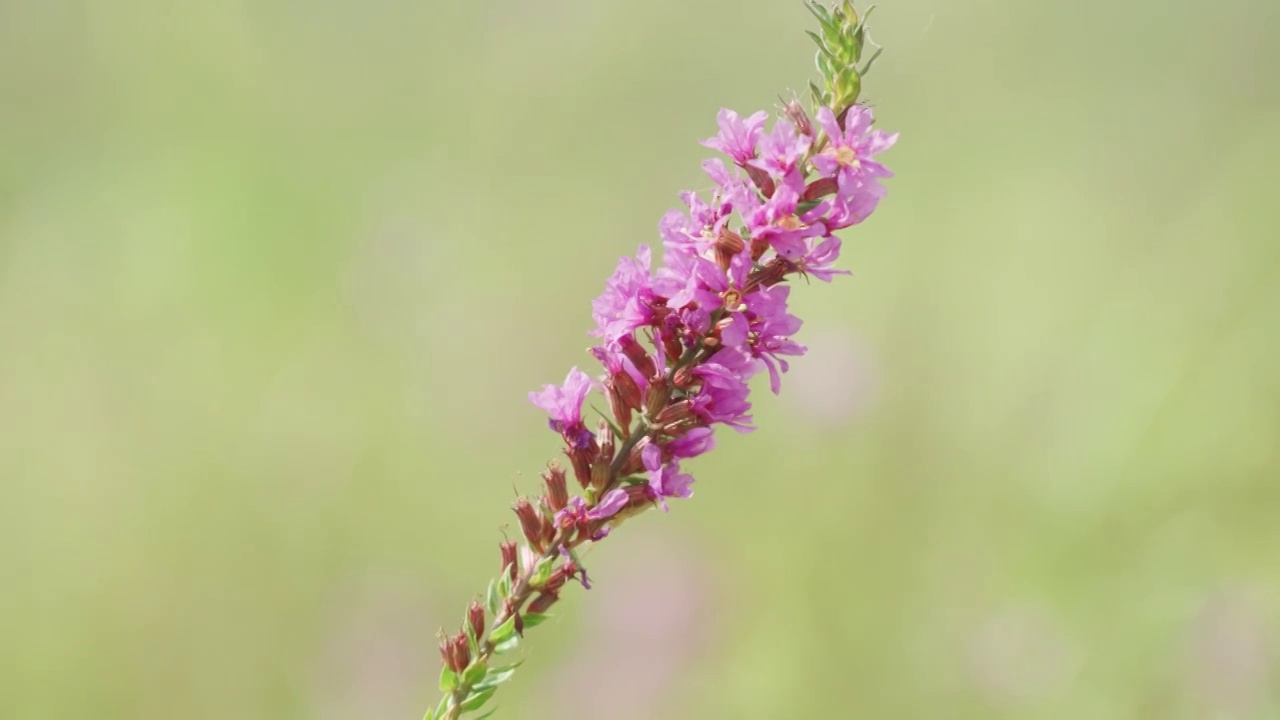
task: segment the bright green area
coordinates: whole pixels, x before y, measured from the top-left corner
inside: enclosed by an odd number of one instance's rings
[[[436,695],[435,627],[454,624],[493,571],[513,484],[525,488],[557,443],[523,395],[584,360],[590,303],[618,256],[656,239],[655,224],[682,188],[706,185],[697,168],[718,107],[756,110],[812,77],[808,16],[797,2],[547,0],[466,2],[158,3],[0,3],[0,718],[417,718]],[[1280,707],[1280,304],[1280,5],[1246,0],[1101,3],[930,1],[880,7],[872,29],[887,51],[866,82],[883,126],[904,135],[885,161],[899,173],[876,217],[844,235],[853,279],[796,291],[814,353],[798,362],[780,398],[760,394],[755,436],[724,435],[718,452],[695,463],[697,498],[632,522],[590,555],[599,589],[575,593],[531,639],[531,662],[499,695],[501,718],[551,718],[611,666],[633,662],[637,692],[620,688],[604,718],[1273,718]],[[596,654],[568,686],[555,669],[581,656],[589,624],[647,547],[659,547],[699,578],[691,591],[650,587],[641,607],[693,596],[693,648],[638,660],[623,643]],[[875,399],[851,415],[814,410],[819,373],[860,377]],[[656,690],[641,682],[659,664],[676,672]]]

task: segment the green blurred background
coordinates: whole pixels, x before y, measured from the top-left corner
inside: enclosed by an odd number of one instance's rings
[[[697,167],[721,105],[751,112],[811,78],[810,19],[799,1],[565,0],[157,3],[0,1],[0,718],[414,718],[435,700],[436,628],[455,625],[466,601],[492,576],[513,487],[528,489],[558,444],[524,394],[586,359],[590,303],[619,256],[656,239],[656,222],[682,188],[707,186]],[[903,134],[886,161],[898,173],[877,216],[843,235],[853,278],[795,293],[811,355],[796,363],[781,396],[759,395],[755,435],[722,434],[719,451],[696,462],[697,498],[634,522],[591,555],[596,590],[575,593],[529,645],[530,664],[499,697],[508,718],[1280,718],[1280,222],[1280,4],[1245,0],[1098,2],[886,2],[872,25],[886,52],[866,83],[883,127]]]

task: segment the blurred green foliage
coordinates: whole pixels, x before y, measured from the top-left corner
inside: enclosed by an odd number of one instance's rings
[[[655,224],[682,188],[706,186],[697,168],[720,105],[750,113],[813,78],[810,17],[797,2],[611,1],[102,3],[0,2],[0,718],[417,718],[435,696],[435,628],[453,624],[498,564],[496,544],[514,486],[528,488],[557,443],[523,394],[585,361],[590,304],[617,257],[656,239]],[[754,436],[722,435],[720,450],[695,464],[697,498],[635,521],[590,556],[598,590],[574,595],[532,640],[529,669],[500,694],[504,718],[1271,718],[1280,713],[1280,365],[1280,247],[1273,194],[1280,183],[1280,5],[1242,0],[1085,3],[930,0],[879,7],[873,34],[887,49],[864,85],[884,127],[904,134],[886,161],[898,173],[877,216],[844,236],[853,278],[795,293],[814,352],[795,364],[780,397],[760,394]],[[671,616],[697,629],[695,643],[636,655],[625,629]],[[631,668],[605,709],[570,711],[611,666]],[[627,611],[609,590],[671,565],[685,581],[637,585],[649,600]],[[578,677],[556,676],[604,626],[620,633]],[[674,672],[659,688],[643,685],[658,665]]]

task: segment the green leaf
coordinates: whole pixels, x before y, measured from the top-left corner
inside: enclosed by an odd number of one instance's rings
[[[464,670],[461,679],[461,684],[468,686],[473,686],[483,680],[486,676],[487,667],[482,663],[478,662],[474,662]]]
[[[518,646],[521,640],[520,635],[514,633],[513,635],[500,643],[497,643],[494,648],[494,652],[498,654],[503,654],[512,650]]]
[[[615,438],[621,438],[625,437],[621,430],[611,417],[602,412],[592,403],[591,407],[607,424],[613,433]]]
[[[490,670],[483,680],[476,684],[473,689],[478,690],[497,686],[509,680],[514,675],[517,668],[520,663],[515,663],[502,670]]]
[[[433,720],[435,714],[434,709],[428,708],[422,720]]]
[[[506,598],[510,595],[512,584],[511,577],[509,571],[504,568],[504,571],[498,579],[497,590],[500,600]]]
[[[451,693],[458,685],[458,675],[448,667],[444,666],[442,668],[439,680],[439,688],[442,693]]]
[[[553,616],[549,614],[537,613],[528,613],[523,615],[524,625],[526,629],[541,624]]]
[[[515,626],[515,616],[513,615],[505,620],[502,624],[492,630],[488,638],[490,642],[496,645],[516,635]]]
[[[501,598],[498,593],[497,588],[497,578],[490,580],[486,597],[486,602],[489,612],[495,616],[501,610]],[[502,575],[506,576],[508,572],[504,567]]]
[[[466,712],[478,709],[488,701],[496,691],[496,687],[473,692],[461,705],[463,711]]]
[[[434,714],[436,718],[442,718],[447,711],[451,695],[446,693],[441,699],[435,710]]]
[[[536,566],[530,579],[530,586],[536,589],[542,587],[551,576],[556,556],[543,558]]]
[[[471,720],[483,720],[491,716],[498,709],[495,707],[481,715],[475,717]]]

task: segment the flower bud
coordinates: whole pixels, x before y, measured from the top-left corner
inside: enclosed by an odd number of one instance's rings
[[[611,462],[607,461],[601,456],[592,464],[591,479],[591,487],[598,491],[602,491],[608,482],[611,474]]]
[[[764,238],[754,238],[751,242],[750,247],[752,259],[758,261],[770,247],[768,240]]]
[[[518,571],[517,554],[517,548],[516,543],[509,541],[500,542],[500,549],[502,561],[502,569],[508,573],[512,583],[516,580]]]
[[[607,397],[613,417],[624,437],[628,437],[632,418],[632,410],[620,393],[612,379],[606,379],[604,383]]]
[[[545,593],[550,592],[554,593],[560,589],[571,575],[572,563],[566,563],[552,571],[546,582],[540,589]]]
[[[597,436],[597,441],[600,451],[597,459],[611,464],[615,453],[615,438],[612,430],[607,423],[602,420],[600,424]]]
[[[675,364],[682,357],[683,349],[678,337],[673,334],[668,332],[661,335],[661,340],[665,351],[671,364]]]
[[[653,504],[654,500],[649,493],[649,486],[641,484],[626,487],[627,501],[626,509],[631,510],[648,506]]]
[[[682,400],[665,408],[655,419],[655,423],[662,426],[670,425],[694,417],[692,406],[689,400]]]
[[[690,366],[686,366],[679,369],[673,377],[673,382],[675,386],[683,390],[688,390],[698,378],[693,373],[693,368]]]
[[[655,379],[650,385],[649,391],[646,400],[646,405],[647,415],[652,416],[660,412],[665,408],[670,395],[671,388],[666,381],[662,379]]]
[[[838,186],[837,179],[833,177],[824,177],[816,180],[808,185],[802,194],[800,200],[803,202],[814,202],[828,195],[835,194],[838,190]]]
[[[470,651],[469,642],[465,634],[460,633],[449,640],[449,667],[456,673],[462,673],[470,663]]]
[[[749,277],[743,292],[748,293],[759,287],[771,287],[785,278],[786,274],[795,268],[794,264],[784,258],[776,257],[759,270],[753,271]]]
[[[768,172],[752,165],[740,165],[765,198],[771,198],[776,189],[774,181]]]
[[[799,134],[806,135],[810,137],[814,137],[814,129],[811,121],[803,106],[799,101],[797,97],[793,94],[791,100],[785,102],[783,108],[783,113],[793,124]]]
[[[635,366],[638,371],[646,378],[655,376],[657,371],[653,360],[640,344],[636,341],[633,335],[629,333],[622,336],[618,342],[623,353]]]
[[[452,648],[451,638],[444,637],[440,640],[439,649],[442,665],[449,667],[452,671],[453,667],[452,653],[451,646]]]
[[[633,446],[627,459],[620,471],[622,475],[628,475],[638,473],[644,468],[642,452],[644,447],[648,444],[647,440]]]
[[[568,494],[566,484],[566,476],[563,468],[558,462],[552,461],[542,475],[547,488],[545,499],[548,506],[552,513],[558,512],[568,504]]]
[[[542,591],[530,604],[527,609],[527,612],[535,614],[544,614],[558,599],[558,593],[554,592]]]
[[[632,376],[626,371],[615,372],[612,378],[613,386],[626,406],[632,410],[641,410],[643,400],[640,388]]]
[[[478,602],[474,601],[469,604],[467,611],[467,621],[474,637],[481,640],[484,638],[485,620],[485,609]]]
[[[589,487],[591,476],[591,464],[595,454],[594,447],[590,452],[586,451],[566,451],[566,455],[568,456],[576,478],[580,485],[584,488]]]
[[[541,553],[545,551],[546,547],[544,540],[544,526],[545,522],[540,511],[531,504],[528,498],[520,497],[514,502],[512,507],[519,521],[523,533],[528,543],[536,552]]]
[[[717,263],[722,270],[728,271],[733,258],[746,248],[745,242],[739,234],[727,228],[722,228],[713,243],[713,247]]]

